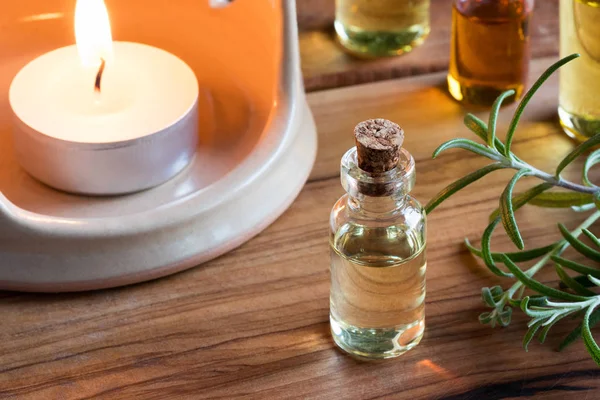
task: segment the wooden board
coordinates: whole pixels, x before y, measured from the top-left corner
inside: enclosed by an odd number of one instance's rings
[[[451,9],[453,0],[431,0],[431,20],[432,32],[423,45],[410,53],[399,57],[378,59],[371,61],[361,60],[348,55],[335,43],[333,29],[334,8],[332,0],[298,0],[298,16],[300,25],[303,30],[300,34],[300,45],[303,71],[307,90],[311,91],[421,74],[446,70],[448,65],[451,29]],[[531,25],[531,46],[533,58],[554,55],[558,53],[558,0],[538,0],[535,4]]]
[[[546,345],[532,343],[528,354],[520,347],[527,320],[517,311],[509,328],[494,330],[477,322],[477,315],[485,309],[480,300],[480,287],[509,283],[495,278],[467,253],[461,241],[466,237],[477,240],[511,173],[496,172],[440,207],[429,219],[426,336],[419,346],[399,359],[373,363],[356,361],[337,350],[330,337],[328,319],[329,270],[328,221],[330,207],[342,193],[338,176],[338,159],[352,143],[352,125],[365,118],[384,117],[397,121],[406,129],[406,146],[417,160],[417,185],[413,194],[424,203],[446,184],[486,163],[467,153],[453,150],[432,161],[430,155],[438,144],[453,137],[470,135],[460,122],[466,110],[450,99],[443,90],[444,74],[315,93],[309,97],[320,131],[320,150],[313,176],[289,211],[262,234],[231,253],[205,265],[165,279],[123,288],[88,293],[55,295],[0,293],[0,399],[174,399],[235,398],[270,399],[286,398],[351,399],[384,398],[411,399],[500,399],[544,395],[544,399],[599,398],[598,370],[580,342],[561,354],[552,350],[572,324],[556,325]],[[526,112],[515,141],[516,154],[540,168],[549,169],[574,146],[559,130],[555,117],[557,80],[553,78]],[[571,213],[524,208],[517,216],[528,246],[542,245],[558,237],[554,220],[562,219],[571,227],[583,217]],[[494,239],[494,248],[511,249],[507,239],[503,235]],[[552,60],[544,59],[533,64],[533,74],[538,75]],[[512,109],[502,110],[499,133],[506,128]],[[551,268],[541,277],[553,286],[557,279]],[[577,179],[579,172],[572,170],[569,175]]]
[[[301,31],[324,29],[330,28],[335,18],[335,0],[296,0],[298,25]]]

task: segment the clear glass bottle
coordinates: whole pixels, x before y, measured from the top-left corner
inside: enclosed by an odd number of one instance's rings
[[[429,17],[430,0],[336,0],[336,14],[335,29],[340,43],[350,52],[356,55],[368,57],[391,56],[399,55],[410,51],[422,43],[430,32]]]
[[[574,53],[579,53],[581,57],[560,68],[559,87],[559,117],[564,130],[570,136],[580,140],[584,140],[600,132],[600,98],[598,94],[600,90],[600,1],[582,0],[560,0],[560,56],[564,57]]]
[[[527,78],[530,58],[529,22],[534,4],[534,0],[455,0],[453,6],[451,48],[449,72],[447,79],[449,92],[457,100],[465,103],[490,106],[501,93],[513,88],[517,94],[505,100],[506,103],[522,97]]]
[[[415,169],[414,158],[402,148],[397,168],[381,173],[368,173],[357,166],[357,151],[354,147],[344,155],[341,162],[341,182],[347,193],[337,201],[332,210],[330,220],[331,273],[330,318],[332,336],[337,345],[347,352],[360,358],[377,359],[396,357],[413,348],[420,342],[424,331],[424,318],[426,255],[425,251],[426,235],[426,217],[423,207],[408,194],[415,184]]]

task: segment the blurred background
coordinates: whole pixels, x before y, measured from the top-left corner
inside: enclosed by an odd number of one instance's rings
[[[297,7],[303,72],[307,91],[313,91],[426,73],[430,72],[447,71],[450,54],[452,8],[453,0],[431,0],[430,16],[431,20],[431,32],[423,44],[411,52],[398,57],[363,60],[349,55],[336,43],[333,25],[335,17],[335,0],[297,0]],[[532,16],[530,30],[532,59],[559,54],[559,0],[537,0]]]

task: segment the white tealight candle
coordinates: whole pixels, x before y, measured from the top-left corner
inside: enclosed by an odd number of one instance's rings
[[[198,82],[191,68],[177,57],[163,50],[143,44],[126,42],[111,42],[107,16],[97,12],[98,5],[104,6],[102,0],[79,0],[76,15],[79,19],[76,23],[78,44],[49,52],[32,61],[17,74],[10,87],[9,99],[15,118],[15,145],[19,161],[26,171],[44,183],[59,189],[71,192],[103,195],[128,193],[155,186],[168,180],[184,168],[192,159],[197,143],[198,112],[197,108]],[[81,22],[82,18],[99,18],[103,25]],[[101,33],[100,38],[84,30],[85,26]]]

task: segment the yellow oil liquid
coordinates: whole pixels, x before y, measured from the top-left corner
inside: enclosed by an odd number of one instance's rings
[[[399,55],[410,51],[422,43],[430,32],[429,17],[430,0],[336,0],[336,18],[335,27],[339,41],[347,50],[356,55],[368,57],[389,56]]]
[[[528,72],[530,54],[528,29],[531,11],[529,1],[524,0],[504,1],[485,0],[476,2],[455,2],[452,12],[452,34],[449,73],[447,78],[449,92],[457,100],[465,103],[490,106],[501,93],[510,89],[516,90],[514,95],[506,99],[505,103],[516,100],[522,95]]]
[[[560,121],[566,133],[580,140],[584,140],[600,132],[600,1],[560,0],[560,53],[562,57],[575,53],[580,53],[581,57],[560,68],[559,111]]]
[[[353,223],[346,223],[331,238],[331,272],[330,319],[333,338],[342,349],[358,357],[373,358],[387,358],[397,356],[415,347],[422,338],[424,330],[425,273],[426,269],[425,246],[421,239],[415,235],[407,234],[402,228],[397,226],[377,228],[372,228]]]

